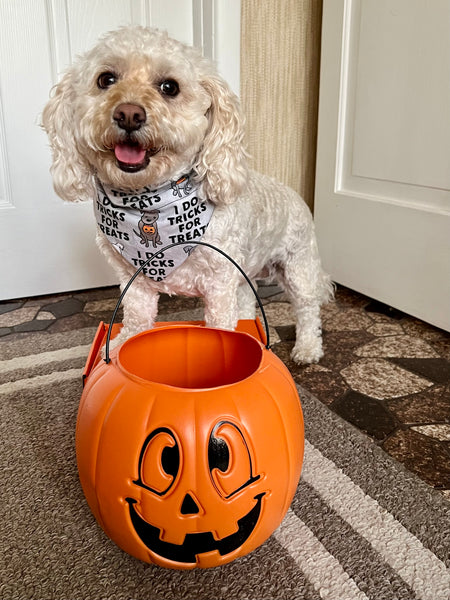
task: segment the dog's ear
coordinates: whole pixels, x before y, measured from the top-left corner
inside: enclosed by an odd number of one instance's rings
[[[207,114],[209,125],[195,168],[199,178],[203,183],[203,188],[208,198],[217,205],[224,204],[231,204],[243,192],[247,179],[247,155],[243,145],[244,131],[244,120],[241,112],[238,98],[223,80],[215,76],[209,76],[202,81],[202,85],[211,98],[211,104]]]
[[[63,200],[75,202],[94,198],[94,190],[90,166],[77,147],[76,132],[76,122],[74,111],[75,90],[72,83],[74,75],[70,69],[53,89],[51,97],[44,109],[42,116],[42,125],[48,136],[52,153],[52,159],[51,171],[53,178],[53,185],[56,192]]]

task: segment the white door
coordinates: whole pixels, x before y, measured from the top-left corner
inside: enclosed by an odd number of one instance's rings
[[[116,282],[115,276],[95,246],[95,230],[91,204],[65,204],[54,194],[49,172],[50,154],[45,133],[39,128],[40,114],[49,96],[49,91],[74,56],[92,45],[100,34],[123,24],[131,23],[155,26],[184,42],[202,47],[205,54],[216,60],[222,72],[237,92],[239,79],[239,46],[240,0],[231,0],[225,8],[218,0],[0,0],[0,300],[109,285]]]
[[[444,329],[450,330],[450,0],[324,0],[318,150],[316,181],[315,218],[323,263],[335,281]]]

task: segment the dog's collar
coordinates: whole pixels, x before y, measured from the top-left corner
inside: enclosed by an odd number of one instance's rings
[[[97,190],[97,198],[94,204],[94,211],[99,228],[115,249],[136,269],[143,265],[152,255],[156,254],[142,272],[155,281],[162,281],[175,269],[183,263],[197,245],[189,242],[200,241],[212,217],[214,206],[209,200],[200,197],[198,184],[193,183],[191,175],[186,175],[175,181],[170,181],[157,189],[145,188],[133,192],[112,188],[96,180]],[[157,250],[178,241],[184,245],[170,248],[162,253]]]

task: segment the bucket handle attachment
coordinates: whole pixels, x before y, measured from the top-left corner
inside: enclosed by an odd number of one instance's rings
[[[188,242],[176,242],[168,245],[163,248],[156,251],[138,268],[123,290],[117,302],[110,321],[106,339],[105,354],[105,363],[108,364],[111,362],[109,351],[110,341],[113,325],[118,311],[125,295],[136,278],[150,262],[157,255],[173,247],[188,244],[186,243],[204,246],[213,249],[223,256],[237,268],[248,284],[254,294],[263,318],[266,335],[266,349],[270,349],[270,339],[268,322],[262,302],[253,284],[248,276],[236,261],[223,251],[215,246],[206,242],[196,241],[190,241]]]

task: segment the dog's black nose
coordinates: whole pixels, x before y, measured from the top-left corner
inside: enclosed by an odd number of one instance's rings
[[[128,132],[139,130],[146,120],[146,113],[143,107],[133,104],[119,104],[116,108],[113,114],[113,118],[117,123],[118,127],[127,131]]]

